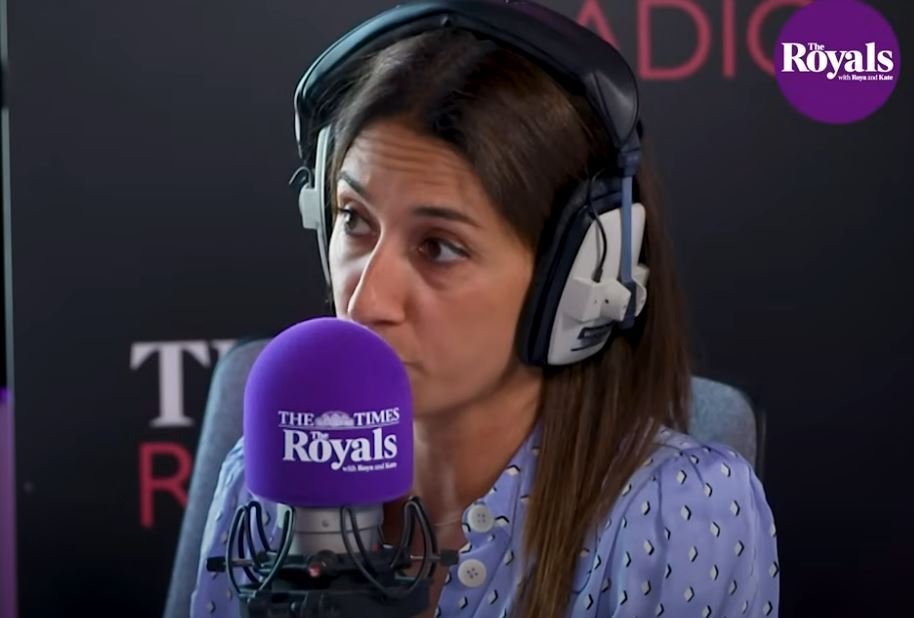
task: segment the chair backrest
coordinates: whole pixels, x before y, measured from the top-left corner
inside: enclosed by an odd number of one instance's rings
[[[240,344],[225,354],[214,369],[192,475],[187,504],[181,528],[164,614],[164,618],[184,618],[189,611],[191,595],[194,589],[204,526],[222,462],[228,452],[242,435],[243,395],[248,374],[256,358],[269,340],[263,339]],[[688,429],[692,436],[703,442],[721,442],[735,449],[758,469],[764,449],[759,430],[762,426],[747,396],[734,387],[704,378],[693,377],[691,383],[690,421]]]
[[[732,386],[705,378],[693,376],[691,380],[691,398],[690,403],[688,433],[701,442],[720,442],[726,444],[741,454],[748,462],[752,463],[757,474],[761,477],[764,449],[764,418],[762,410],[752,404],[748,396],[740,390]]]

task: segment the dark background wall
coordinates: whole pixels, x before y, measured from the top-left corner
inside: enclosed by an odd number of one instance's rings
[[[393,2],[382,0],[88,2],[7,0],[10,131],[10,259],[6,265],[11,293],[13,393],[15,403],[19,589],[21,617],[44,617],[95,607],[100,615],[156,616],[161,612],[182,511],[182,499],[212,367],[230,341],[250,334],[269,333],[319,312],[319,268],[314,240],[300,229],[294,196],[285,183],[296,165],[290,96],[301,72],[336,36]],[[910,60],[889,103],[873,117],[852,126],[826,126],[807,119],[789,107],[752,49],[770,56],[778,30],[800,2],[784,0],[688,0],[691,11],[623,0],[557,0],[549,3],[617,42],[642,79],[645,123],[654,143],[690,313],[698,373],[742,386],[769,412],[765,484],[779,527],[783,616],[880,616],[903,609],[911,566],[909,451],[914,304],[907,289],[914,236],[914,146],[914,96]],[[914,28],[912,4],[882,0],[873,3],[896,29],[904,57]],[[695,16],[709,23],[707,54],[678,75],[659,75],[657,69],[681,66],[699,49]]]

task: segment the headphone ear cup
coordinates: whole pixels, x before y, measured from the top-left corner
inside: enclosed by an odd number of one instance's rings
[[[546,358],[550,365],[563,365],[577,362],[597,353],[605,346],[614,330],[626,328],[625,319],[630,307],[637,315],[646,300],[646,288],[635,281],[634,294],[622,281],[622,211],[619,207],[599,212],[600,225],[589,216],[586,229],[580,240],[571,265],[564,279],[558,279],[561,290],[557,292],[560,296],[551,321],[547,321],[549,342]],[[646,213],[642,204],[633,204],[631,210],[632,218],[631,261],[636,263],[640,253]],[[605,258],[601,265],[602,274],[598,281],[594,281],[593,273],[602,256],[600,224],[605,232],[608,245]],[[636,277],[646,281],[648,268],[638,264]]]
[[[599,282],[593,282],[593,276],[603,250],[599,227],[594,220],[588,200],[588,180],[578,186],[553,227],[554,232],[541,246],[529,294],[519,323],[518,336],[518,353],[523,363],[540,366],[559,366],[579,361],[598,352],[606,343],[614,328],[621,324],[630,304],[634,302],[635,315],[640,313],[646,301],[646,285],[649,269],[638,261],[641,251],[646,215],[643,204],[632,204],[632,238],[631,246],[635,295],[620,282],[621,250],[621,194],[611,181],[595,180],[590,188],[592,196],[590,201],[604,228],[608,244]]]
[[[301,188],[299,195],[299,208],[304,228],[314,230],[319,250],[323,276],[329,286],[330,280],[328,250],[327,216],[320,191],[314,187],[306,185]]]
[[[576,185],[567,202],[545,226],[546,234],[540,241],[533,276],[527,298],[522,311],[518,326],[517,340],[518,356],[524,364],[548,367],[548,350],[553,321],[558,304],[574,255],[569,255],[568,247],[579,247],[586,229],[588,195],[606,198],[612,191],[608,182],[600,180],[591,184],[588,179]]]

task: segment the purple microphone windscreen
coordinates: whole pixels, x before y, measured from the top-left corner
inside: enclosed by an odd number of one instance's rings
[[[407,374],[395,351],[376,333],[356,323],[333,318],[317,318],[294,325],[277,335],[263,350],[252,367],[244,393],[244,449],[246,482],[254,496],[291,506],[324,507],[383,503],[408,494],[411,488],[413,468],[412,398]]]

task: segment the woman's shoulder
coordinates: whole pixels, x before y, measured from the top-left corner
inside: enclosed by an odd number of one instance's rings
[[[744,518],[760,516],[770,521],[773,535],[773,521],[762,485],[750,463],[735,449],[719,442],[702,442],[688,435],[665,427],[658,433],[656,449],[626,483],[612,511],[618,516],[620,525],[627,525],[634,515],[648,519],[651,514],[668,522],[668,526],[680,527],[694,520],[705,520],[712,535],[721,522],[742,516]]]
[[[762,486],[750,463],[736,451],[724,444],[703,442],[667,428],[658,434],[658,447],[626,483],[601,528],[597,548],[604,578],[590,581],[601,597],[599,605],[617,608],[627,603],[634,614],[676,607],[684,611],[699,604],[698,616],[703,609],[737,613],[759,596],[759,616],[776,609],[778,581],[775,523]],[[603,597],[613,587],[615,594]]]
[[[642,492],[652,484],[656,485],[656,490],[683,496],[691,494],[709,499],[715,502],[727,495],[742,492],[760,483],[751,464],[738,451],[720,442],[702,442],[687,434],[663,427],[657,434],[656,448],[623,488],[621,498],[625,498],[632,493]],[[631,503],[631,498],[616,503]]]
[[[211,505],[211,509],[217,507],[227,507],[234,509],[242,498],[249,498],[245,481],[243,440],[242,436],[232,447],[225,456],[220,466],[217,480]]]
[[[240,474],[243,476],[244,466],[244,439],[242,435],[227,453],[223,461],[220,471],[220,477],[230,475],[234,477]]]
[[[240,610],[237,600],[233,600],[229,581],[225,573],[209,573],[206,568],[206,561],[208,557],[225,555],[226,545],[229,539],[236,509],[255,499],[261,503],[265,531],[272,547],[278,542],[278,537],[275,514],[277,509],[275,503],[263,500],[252,495],[245,484],[243,439],[239,439],[229,451],[223,460],[202,536],[196,587],[191,597],[191,616],[202,616],[228,618],[238,618]],[[247,581],[242,575],[242,581]]]
[[[217,481],[203,533],[203,547],[209,546],[214,549],[223,544],[236,508],[252,499],[245,482],[244,467],[243,439],[239,439],[226,455],[221,465]]]

